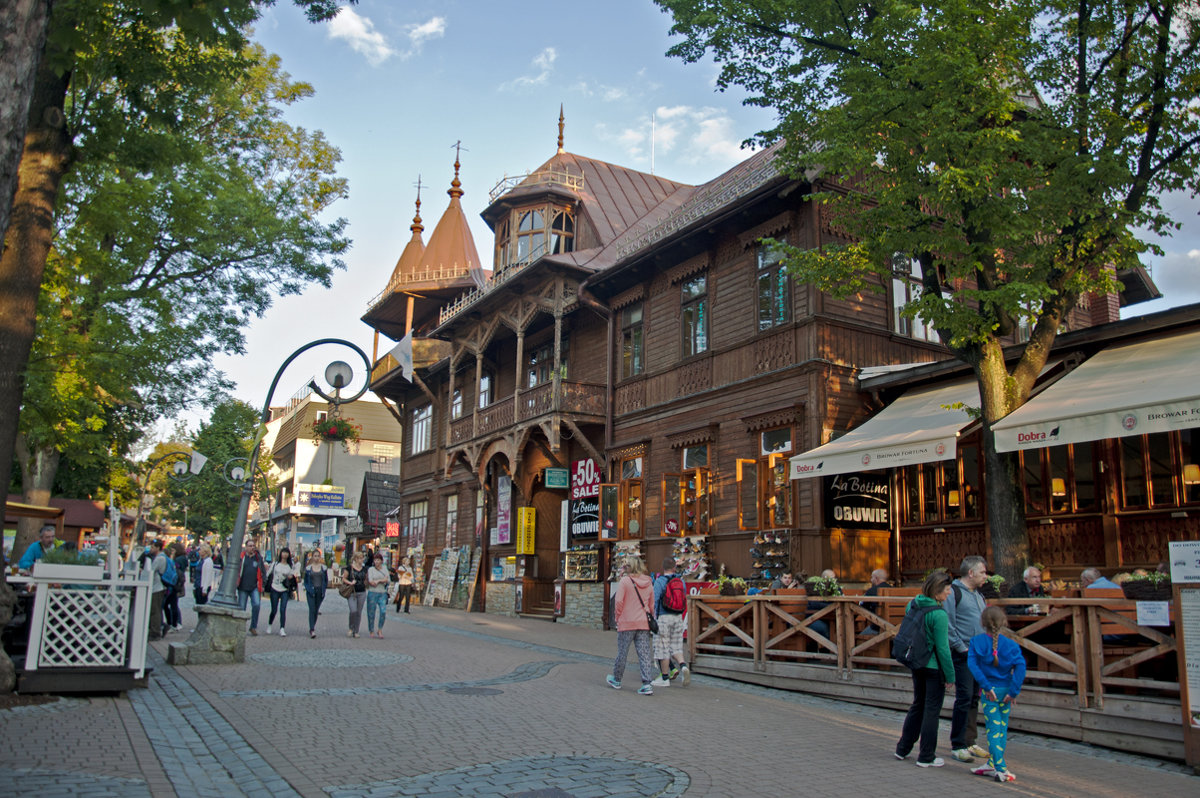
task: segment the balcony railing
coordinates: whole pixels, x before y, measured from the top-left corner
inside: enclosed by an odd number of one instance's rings
[[[535,184],[559,184],[577,192],[582,191],[585,183],[583,176],[563,171],[546,170],[537,172],[503,178],[489,191],[489,203],[495,202],[499,197],[515,188],[522,183]]]
[[[450,444],[456,445],[478,437],[489,436],[516,423],[528,421],[556,412],[594,416],[603,416],[605,412],[606,390],[604,385],[565,381],[560,383],[557,395],[554,389],[554,382],[549,382],[521,392],[519,396],[519,409],[514,407],[514,397],[509,395],[479,411],[477,428],[475,416],[469,415],[453,421],[450,428]]]

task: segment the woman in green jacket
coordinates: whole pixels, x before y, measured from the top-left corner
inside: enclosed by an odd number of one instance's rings
[[[914,698],[904,721],[901,737],[895,749],[896,758],[902,760],[907,758],[919,736],[920,744],[916,763],[918,767],[942,767],[944,760],[935,756],[939,718],[946,688],[954,685],[954,668],[948,641],[948,617],[941,605],[951,591],[952,577],[944,571],[935,571],[928,576],[919,595],[910,603],[909,608],[933,608],[924,615],[926,638],[931,655],[926,665],[912,670]]]

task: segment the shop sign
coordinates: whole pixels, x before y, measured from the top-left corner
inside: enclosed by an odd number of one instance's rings
[[[517,511],[517,530],[516,549],[518,555],[530,555],[535,554],[536,509],[532,507],[520,507]]]
[[[1170,573],[1172,583],[1200,583],[1200,541],[1172,541],[1168,543],[1169,551]]]
[[[827,528],[888,530],[889,526],[890,492],[888,472],[860,472],[832,476],[824,478],[825,512],[825,524]]]
[[[577,499],[598,496],[601,482],[601,472],[595,461],[589,458],[576,461],[572,464],[571,477],[571,499]]]
[[[599,529],[598,519],[599,503],[598,496],[570,500],[570,530],[572,538],[577,539],[597,538]]]
[[[570,470],[566,468],[556,468],[548,467],[544,469],[543,478],[544,486],[549,489],[568,489],[570,486]]]
[[[502,474],[498,479],[497,526],[497,544],[504,545],[512,543],[512,488],[511,477]]]
[[[321,485],[314,485],[299,483],[297,487],[295,497],[297,505],[316,508],[332,508],[341,509],[345,507],[345,487]]]
[[[398,521],[387,521],[385,527],[385,536],[389,538],[398,538],[400,534],[400,525]]]

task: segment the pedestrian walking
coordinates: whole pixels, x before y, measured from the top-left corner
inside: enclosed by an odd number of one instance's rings
[[[202,543],[198,548],[197,554],[198,558],[196,569],[196,575],[193,581],[193,596],[196,605],[202,605],[207,603],[213,589],[215,581],[215,566],[212,549],[207,543]]]
[[[956,688],[951,723],[951,748],[954,759],[963,762],[973,762],[975,757],[989,757],[989,752],[977,745],[979,694],[967,662],[969,643],[975,636],[983,633],[980,618],[987,604],[979,590],[987,579],[986,560],[980,556],[967,556],[960,565],[960,578],[953,582],[952,589],[945,602],[945,609],[949,618],[948,635],[954,663]]]
[[[148,639],[153,640],[161,639],[164,633],[163,622],[163,603],[166,586],[163,579],[166,570],[167,556],[162,552],[163,544],[161,540],[153,539],[149,545],[149,550],[142,560],[142,569],[149,572],[151,587],[151,600]]]
[[[315,638],[315,627],[321,605],[325,597],[329,579],[329,572],[325,565],[323,557],[319,549],[314,549],[309,555],[309,561],[304,571],[303,577],[308,607],[310,638]]]
[[[1001,782],[1015,781],[1015,775],[1009,770],[1005,759],[1009,714],[1024,681],[1026,666],[1024,656],[1016,642],[1001,634],[1008,626],[1007,613],[998,607],[989,607],[982,612],[981,621],[984,632],[972,638],[968,653],[968,665],[980,689],[989,753],[988,761],[984,765],[973,770],[974,774],[992,777]]]
[[[175,582],[164,590],[164,631],[177,630],[182,629],[182,617],[179,605],[179,599],[185,593],[188,564],[186,552],[181,542],[175,541],[170,546],[171,556],[176,578]]]
[[[409,613],[409,608],[413,586],[413,570],[411,564],[411,557],[405,556],[397,569],[398,583],[395,605],[397,611],[401,611],[401,603],[403,603],[403,612]]]
[[[369,636],[382,638],[385,619],[387,599],[387,589],[390,576],[384,564],[384,554],[376,552],[374,556],[374,564],[368,569],[367,578],[367,584],[366,605]]]
[[[672,679],[681,676],[682,687],[690,684],[690,670],[683,653],[683,639],[685,627],[686,589],[681,578],[677,575],[674,555],[668,555],[662,562],[663,571],[654,581],[654,602],[659,631],[653,637],[654,656],[661,666],[660,675],[651,684],[656,687],[669,687]]]
[[[281,637],[286,637],[286,616],[287,608],[296,580],[296,571],[293,564],[289,547],[284,547],[279,552],[276,562],[272,565],[267,578],[271,609],[268,622],[267,635],[272,634],[272,629],[278,610],[279,622],[279,633]]]
[[[619,581],[615,598],[615,615],[618,633],[617,642],[618,648],[612,672],[607,678],[607,683],[615,689],[620,689],[629,646],[633,644],[638,657],[641,680],[641,686],[637,692],[642,695],[653,695],[651,683],[654,676],[653,652],[650,625],[654,603],[653,583],[646,571],[645,563],[639,558],[629,558],[626,574]]]
[[[906,614],[915,609],[925,611],[923,622],[928,660],[923,664],[912,668],[913,700],[904,721],[901,735],[894,752],[897,759],[906,759],[919,738],[920,745],[916,762],[918,767],[943,767],[944,759],[935,756],[937,744],[938,723],[946,688],[953,685],[956,673],[948,641],[948,616],[941,604],[951,592],[952,577],[944,571],[935,571],[928,576],[919,595],[907,607]]]
[[[251,606],[250,635],[257,636],[257,626],[261,604],[261,596],[264,584],[265,564],[257,549],[256,543],[251,539],[246,539],[241,556],[237,590],[240,609],[245,610],[248,602]]]
[[[342,577],[343,581],[353,584],[354,589],[347,598],[349,606],[349,625],[348,636],[358,638],[365,603],[367,570],[364,566],[364,558],[362,553],[356,552],[352,557],[349,567],[343,570]]]

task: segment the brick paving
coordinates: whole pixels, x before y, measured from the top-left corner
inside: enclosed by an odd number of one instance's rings
[[[389,613],[385,639],[345,637],[346,603],[332,596],[324,606],[316,640],[308,638],[303,620],[287,638],[263,635],[246,639],[247,661],[239,665],[170,667],[163,659],[166,643],[154,643],[152,686],[124,696],[69,700],[0,712],[0,795],[35,795],[53,798],[172,796],[304,796],[312,798],[512,796],[522,798],[613,798],[617,796],[741,796],[821,792],[832,795],[875,794],[927,798],[931,791],[1005,790],[1021,795],[1054,796],[1196,795],[1200,782],[1182,765],[1061,741],[1014,733],[1007,757],[1019,780],[1008,785],[986,784],[945,752],[946,768],[923,770],[891,758],[901,714],[695,675],[690,687],[659,688],[649,697],[603,684],[615,651],[615,634],[537,621],[414,607],[411,615]],[[636,686],[636,662],[630,662],[626,682]]]

